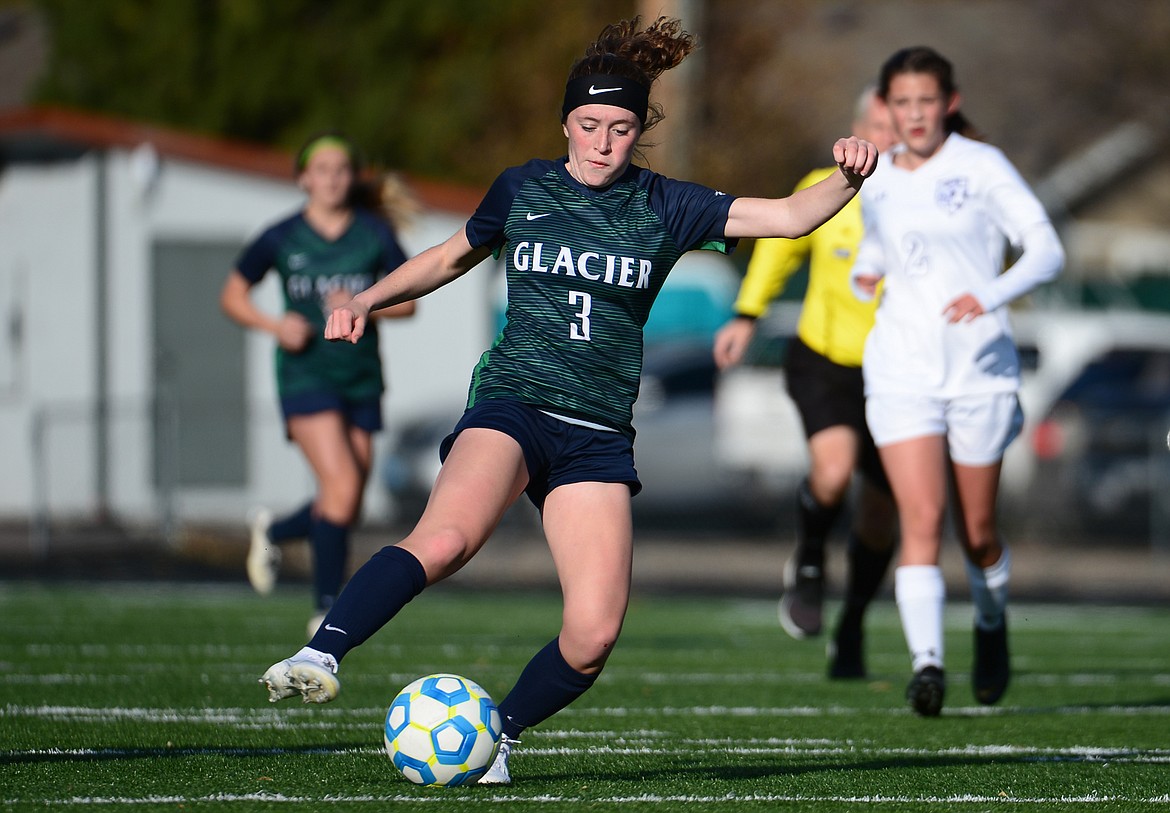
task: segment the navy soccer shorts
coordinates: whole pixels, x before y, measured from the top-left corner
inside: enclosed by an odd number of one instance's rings
[[[558,486],[581,482],[625,483],[633,496],[642,489],[634,464],[632,441],[620,432],[600,430],[571,423],[543,412],[535,407],[509,400],[488,400],[469,408],[440,446],[440,460],[445,460],[459,433],[468,428],[487,428],[502,432],[515,440],[522,449],[529,475],[529,484],[524,491],[536,507],[542,510],[545,496]]]

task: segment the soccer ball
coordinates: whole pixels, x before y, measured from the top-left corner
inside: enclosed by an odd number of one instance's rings
[[[499,711],[490,696],[475,682],[455,674],[434,674],[415,680],[402,689],[390,705],[385,719],[384,740],[386,750],[396,768],[409,780],[420,785],[453,786],[476,783],[496,758],[502,731]]]

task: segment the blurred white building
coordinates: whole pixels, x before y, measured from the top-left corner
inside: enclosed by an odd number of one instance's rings
[[[184,520],[242,522],[249,506],[293,507],[312,490],[312,477],[298,452],[286,441],[276,401],[271,338],[242,330],[221,314],[218,293],[242,246],[265,225],[295,210],[302,202],[287,154],[77,112],[40,108],[0,112],[0,467],[0,519],[34,522],[102,518],[171,529]],[[390,392],[383,404],[391,432],[402,420],[465,397],[468,373],[495,330],[490,306],[494,272],[486,265],[421,302],[416,318],[381,325]],[[409,181],[425,208],[399,236],[409,254],[449,237],[473,211],[481,191]],[[281,307],[275,273],[257,289],[262,305],[275,313]],[[368,517],[386,513],[385,492],[372,481],[366,511]]]

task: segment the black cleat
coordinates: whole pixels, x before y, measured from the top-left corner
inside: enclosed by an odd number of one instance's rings
[[[798,565],[795,556],[786,563],[784,574],[784,592],[779,604],[779,619],[782,626],[789,635],[798,640],[819,635],[822,629],[822,611],[824,587],[823,568],[813,565]]]
[[[906,696],[909,703],[918,715],[926,717],[932,717],[939,716],[942,708],[945,691],[945,679],[943,670],[933,666],[927,666],[915,673],[907,689]]]
[[[998,627],[988,631],[975,626],[975,655],[972,684],[975,697],[978,702],[985,705],[991,705],[998,702],[1007,688],[1010,677],[1010,660],[1005,616]]]

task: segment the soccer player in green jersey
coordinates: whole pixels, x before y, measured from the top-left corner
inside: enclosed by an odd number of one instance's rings
[[[253,512],[247,577],[259,594],[267,594],[274,588],[282,543],[307,537],[313,551],[315,610],[309,622],[310,636],[341,590],[347,558],[349,529],[357,519],[372,460],[372,434],[383,427],[380,401],[384,385],[376,330],[349,348],[321,338],[328,312],[403,263],[406,258],[380,208],[380,201],[359,200],[372,186],[358,183],[356,151],[348,140],[332,133],[311,138],[296,156],[297,181],[308,197],[304,209],[269,227],[246,247],[220,293],[222,309],[240,325],[272,334],[277,339],[276,368],[279,397],[288,437],[300,448],[318,483],[315,497],[295,511],[274,521],[267,509]],[[251,300],[250,289],[274,268],[281,278],[285,310],[279,317],[265,313]],[[385,310],[382,315],[404,317],[414,313],[413,301]]]
[[[308,646],[270,668],[263,677],[272,701],[298,695],[310,702],[327,702],[338,694],[337,661],[386,623],[421,590],[461,569],[481,548],[508,507],[524,493],[538,507],[562,589],[564,605],[560,634],[534,656],[500,706],[504,738],[496,762],[479,781],[509,783],[508,756],[522,732],[565,707],[592,686],[618,638],[629,598],[632,554],[631,498],[640,489],[633,457],[632,407],[638,393],[644,322],[669,270],[683,253],[693,249],[732,250],[737,237],[802,236],[822,224],[854,196],[877,159],[872,144],[854,137],[838,140],[832,149],[838,171],[821,183],[782,199],[736,198],[698,184],[674,180],[631,164],[640,136],[662,116],[648,98],[654,79],[686,58],[696,44],[676,19],[660,18],[643,30],[636,19],[607,26],[570,70],[561,113],[568,155],[508,169],[499,176],[466,226],[331,313],[324,336],[344,342],[361,341],[372,310],[425,295],[466,273],[492,253],[505,260],[508,290],[505,326],[473,371],[466,411],[440,450],[444,462],[423,515],[404,541],[384,548],[356,573]]]

